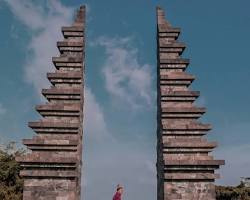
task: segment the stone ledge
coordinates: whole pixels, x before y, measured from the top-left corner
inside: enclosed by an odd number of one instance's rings
[[[179,35],[179,33],[174,32],[176,33],[166,32],[158,32],[158,38],[173,38],[177,39]]]
[[[192,122],[194,123],[184,124],[172,124],[174,123],[168,124],[162,124],[163,128],[164,129],[176,131],[177,130],[184,131],[182,130],[191,131],[200,130],[204,130],[206,131],[211,130],[212,126],[209,124],[204,124],[197,122]]]
[[[195,98],[199,97],[200,93],[199,91],[171,91],[161,90],[161,96],[174,97],[197,97]]]
[[[60,128],[64,129],[62,128],[75,129],[79,129],[77,128],[81,125],[78,123],[71,123],[66,121],[64,122],[51,122],[45,121],[47,122],[43,121],[38,121],[36,122],[29,122],[28,125],[30,128]]]
[[[36,136],[31,139],[23,139],[23,144],[28,146],[29,145],[40,145],[57,146],[77,146],[78,144],[78,140],[70,140],[50,139],[46,139]]]
[[[56,170],[58,171],[52,170],[36,170],[32,169],[34,170],[21,170],[20,175],[23,177],[35,177],[52,178],[56,177],[65,178],[73,178],[78,177],[78,176],[77,172],[73,171],[64,171]]]
[[[83,32],[83,26],[64,26],[61,28],[62,32]]]
[[[77,71],[79,72],[66,72],[62,73],[62,72],[51,73],[47,73],[47,77],[50,82],[55,86],[57,84],[75,84],[77,85],[82,84],[83,76],[81,71]]]
[[[54,64],[57,63],[81,63],[83,62],[83,58],[79,56],[75,57],[63,56],[59,56],[61,57],[52,57],[52,61]]]
[[[159,47],[162,48],[178,48],[185,49],[186,47],[185,43],[180,42],[176,41],[172,43],[168,43],[160,42]]]
[[[62,95],[80,95],[81,93],[81,89],[79,88],[60,88],[52,87],[48,89],[42,89],[42,94],[45,95],[49,94]]]
[[[178,139],[174,140],[176,141],[166,142],[163,143],[164,148],[214,148],[218,145],[217,144],[216,142],[196,142],[198,141],[194,142],[178,142]]]
[[[72,157],[57,157],[55,153],[55,156],[53,156],[53,153],[48,154],[33,152],[24,156],[18,157],[16,159],[17,162],[24,163],[45,163],[49,164],[53,163],[66,164],[76,164],[77,160],[76,157],[70,156]]]
[[[59,72],[51,73],[47,73],[47,78],[50,79],[55,78],[70,79],[79,79],[83,78],[82,72],[80,71],[76,71],[78,72]]]
[[[189,166],[195,165],[199,166],[200,165],[211,166],[215,166],[224,165],[225,163],[225,161],[223,160],[164,160],[165,164],[165,166],[172,166],[172,165],[176,166],[180,166],[184,165]]]
[[[161,110],[163,113],[173,113],[178,114],[178,113],[182,114],[189,113],[197,113],[202,114],[206,112],[206,108],[204,107],[197,107],[193,106],[191,107],[162,107]]]
[[[174,148],[164,148],[163,151],[164,154],[173,154],[173,153],[177,154],[184,153],[182,154],[187,153],[207,153],[212,152],[213,149],[211,148],[202,148],[204,147],[200,148],[181,148],[181,149],[178,147]]]
[[[164,176],[165,180],[184,180],[182,181],[191,180],[212,180],[220,178],[218,174],[208,173],[165,173]]]
[[[64,38],[75,37],[73,38],[78,37],[82,37],[83,39],[84,35],[84,32],[80,32],[70,31],[64,31],[63,34]]]
[[[177,58],[175,59],[160,59],[159,62],[161,64],[184,64],[188,65],[190,62],[190,60],[189,59]]]
[[[38,105],[34,108],[38,111],[64,111],[75,112],[79,112],[81,107],[80,103],[75,103],[69,104],[65,103],[57,104],[53,104],[47,103],[49,104],[39,105]]]
[[[170,25],[162,24],[158,24],[158,33],[176,33],[180,34],[181,30],[180,28],[175,28],[168,26]]]
[[[184,72],[169,72],[166,74],[160,74],[160,79],[163,80],[186,80],[193,81],[195,78],[195,76],[188,74]]]
[[[67,40],[69,41],[65,40],[63,41],[58,41],[57,44],[58,47],[83,47],[84,46],[84,42],[83,41],[79,41]]]

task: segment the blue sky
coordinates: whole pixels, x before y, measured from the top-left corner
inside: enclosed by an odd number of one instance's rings
[[[250,41],[249,12],[250,2],[246,0],[233,1],[233,0],[209,1],[191,0],[187,1],[175,0],[144,0],[68,1],[64,0],[60,1],[0,0],[0,22],[1,26],[0,39],[0,58],[2,67],[0,77],[0,132],[1,144],[12,140],[20,142],[22,138],[30,138],[33,133],[26,125],[28,121],[33,121],[40,118],[33,108],[45,100],[40,94],[41,88],[50,87],[46,77],[46,72],[54,70],[50,58],[57,55],[56,42],[62,39],[60,27],[71,23],[74,10],[81,4],[86,4],[88,8],[87,23],[86,78],[85,130],[84,149],[83,196],[88,200],[103,198],[111,198],[114,187],[117,183],[123,183],[126,189],[124,199],[149,199],[156,198],[156,179],[155,175],[156,145],[156,34],[155,6],[160,4],[166,12],[167,19],[173,25],[182,29],[180,40],[188,44],[183,57],[192,59],[188,71],[198,77],[192,85],[193,90],[201,90],[201,97],[197,100],[198,105],[206,106],[208,111],[202,118],[203,122],[212,123],[214,128],[208,135],[209,139],[218,141],[219,147],[214,151],[215,158],[226,159],[226,165],[219,170],[222,177],[217,184],[234,185],[238,184],[241,176],[250,176],[249,172],[250,130],[249,107],[250,97],[249,89],[250,81],[250,70],[248,61]]]

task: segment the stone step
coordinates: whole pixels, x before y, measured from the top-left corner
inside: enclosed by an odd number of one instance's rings
[[[25,156],[18,157],[15,159],[19,162],[24,163],[30,163],[28,164],[35,163],[43,163],[43,164],[47,163],[48,165],[59,164],[63,165],[64,164],[73,164],[75,165],[77,161],[76,157],[74,156],[69,157],[65,156],[59,156],[54,152],[45,152],[47,153],[41,152],[32,152],[32,153],[24,155]]]
[[[57,122],[45,121],[38,121],[36,122],[29,122],[28,125],[31,128],[37,133],[44,134],[48,133],[63,134],[78,134],[79,130],[79,123],[74,123],[66,121]]]
[[[55,146],[49,145],[42,145],[44,146],[38,145],[29,145],[26,147],[34,152],[48,151],[55,152],[76,152],[77,150],[77,146],[63,146],[59,145]]]
[[[185,181],[192,180],[196,181],[200,180],[204,181],[209,180],[214,180],[219,178],[219,175],[217,174],[207,172],[209,173],[178,173],[174,172],[176,173],[165,173],[164,176],[165,180],[177,180],[182,181],[180,180],[187,182]]]
[[[183,165],[170,165],[166,167],[165,166],[164,171],[165,173],[172,172],[178,172],[176,171],[183,172],[196,172],[203,171],[201,172],[207,171],[211,171],[209,172],[216,170],[218,167],[211,165],[213,166],[201,165],[185,165],[187,166]]]
[[[175,141],[182,142],[207,142],[207,139],[200,136],[192,137],[188,136],[182,137],[176,137],[165,135],[163,137],[163,141],[168,142],[177,142]]]
[[[177,166],[175,167],[180,166],[180,167],[183,166],[203,166],[201,165],[206,166],[213,166],[218,169],[219,165],[224,165],[225,163],[225,161],[223,160],[164,160],[165,162],[165,166]]]
[[[84,45],[83,41],[81,40],[77,41],[79,40],[75,40],[69,39],[71,40],[58,41],[57,44],[58,47],[83,47]]]
[[[184,72],[169,72],[165,74],[160,74],[160,84],[163,85],[167,85],[178,86],[183,85],[188,86],[192,83],[195,78],[195,76],[188,74]]]
[[[47,151],[51,150],[56,151],[76,151],[77,149],[78,141],[80,140],[72,140],[54,139],[45,139],[41,137],[37,136],[36,136],[31,139],[25,139],[23,140],[23,144],[27,146],[30,149],[35,151],[40,150],[38,151],[44,150],[42,151]]]
[[[196,119],[200,117],[206,112],[206,108],[202,107],[196,107],[192,106],[194,107],[162,107],[161,110],[161,114],[162,118],[192,118]]]
[[[162,88],[160,95],[161,93],[161,99],[162,101],[171,102],[193,102],[199,97],[200,93],[199,91],[171,91],[163,90]]]
[[[82,89],[80,88],[64,88],[51,87],[51,88],[42,90],[42,94],[50,101],[51,100],[69,100],[80,101],[81,97],[81,93]]]
[[[187,154],[194,153],[207,153],[212,152],[213,148],[203,148],[205,147],[199,148],[183,148],[185,147],[181,148],[177,147],[178,148],[164,148],[163,151],[164,154],[169,154],[167,153],[171,154],[176,153],[174,154],[185,153],[189,153]]]
[[[49,139],[43,139],[45,138],[35,136],[35,137],[32,138],[34,139],[23,139],[23,144],[28,146],[29,145],[45,145],[58,146],[56,145],[61,146],[77,146],[78,142],[78,140],[71,140]]]
[[[190,61],[189,59],[180,58],[170,59],[163,59],[163,58],[159,60],[159,64],[165,64],[172,65],[173,67],[173,68],[177,68],[175,67],[173,66],[177,65],[178,64],[182,64],[189,65]]]
[[[69,68],[80,68],[82,67],[83,59],[81,56],[76,56],[72,57],[68,56],[62,56],[58,57],[52,57],[52,62],[53,62],[55,67],[58,69],[62,68],[61,67],[67,68],[71,67]]]
[[[77,172],[72,170],[73,171],[57,170],[45,170],[47,169],[38,170],[33,169],[31,170],[22,170],[20,173],[21,176],[23,177],[27,177],[40,178],[38,177],[47,178],[75,178],[79,175],[78,174]]]
[[[158,24],[158,33],[175,33],[180,34],[181,30],[180,28],[169,27],[171,26],[164,24]]]
[[[70,72],[59,72],[51,73],[47,73],[47,77],[53,85],[58,84],[81,84],[82,82],[83,76],[81,71],[74,72],[68,71]]]
[[[75,41],[71,39],[72,40],[68,40],[62,41],[57,42],[57,46],[60,52],[60,53],[69,52],[83,52],[84,48],[84,43],[81,41],[76,41],[75,39]]]
[[[179,35],[179,33],[174,32],[170,33],[172,32],[160,32],[162,33],[158,33],[158,38],[173,38],[174,40],[178,39]]]
[[[73,32],[83,32],[83,27],[81,26],[64,26],[61,28],[62,32],[68,32],[66,31]]]
[[[162,41],[163,42],[159,42],[159,48],[158,46],[159,50],[158,48],[159,53],[178,53],[180,55],[182,54],[186,47],[186,45],[184,43],[178,42],[167,43]]]
[[[217,144],[216,142],[194,142],[196,141],[192,142],[179,142],[177,138],[175,141],[168,142],[162,141],[164,142],[163,145],[164,148],[214,148],[218,145]]]
[[[205,124],[198,122],[187,123],[185,124],[169,122],[170,123],[164,123],[163,121],[162,126],[162,135],[173,136],[201,136],[207,134],[208,131],[212,129],[212,128],[211,124]]]
[[[43,116],[52,116],[56,117],[58,116],[65,117],[79,117],[80,115],[80,110],[81,108],[79,103],[66,104],[66,103],[57,104],[47,103],[49,104],[42,105],[38,105],[35,107],[38,112]]]
[[[61,28],[62,32],[62,33],[64,37],[64,38],[68,39],[66,38],[83,38],[84,36],[84,31],[85,31],[83,26],[65,26]]]

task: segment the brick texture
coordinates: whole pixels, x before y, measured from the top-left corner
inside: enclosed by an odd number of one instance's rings
[[[157,65],[157,109],[157,176],[158,200],[215,200],[215,193],[214,180],[220,176],[215,174],[215,170],[219,168],[219,166],[224,164],[224,160],[215,160],[210,153],[218,144],[215,142],[208,142],[204,136],[211,128],[211,124],[204,124],[198,121],[201,116],[206,112],[206,108],[194,106],[194,102],[198,98],[200,93],[197,91],[192,91],[189,87],[196,78],[185,71],[188,66],[190,61],[181,57],[182,54],[186,47],[185,44],[177,40],[180,34],[180,28],[174,28],[165,18],[164,11],[158,7],[157,10],[157,56],[158,60]]]
[[[60,53],[60,57],[53,57],[52,61],[55,66],[55,71],[47,74],[47,78],[51,83],[51,87],[47,89],[43,89],[42,93],[48,101],[43,105],[37,105],[36,110],[41,116],[40,121],[30,122],[27,125],[37,133],[32,139],[24,139],[23,142],[31,152],[24,156],[15,158],[23,166],[20,174],[24,179],[24,187],[23,200],[80,200],[81,182],[82,145],[83,127],[84,79],[84,72],[85,22],[85,7],[81,6],[77,12],[72,26],[66,27],[62,27],[62,33],[65,39],[56,43]]]

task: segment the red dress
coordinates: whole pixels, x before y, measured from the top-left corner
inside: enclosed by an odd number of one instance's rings
[[[121,200],[121,193],[118,192],[117,191],[113,197],[113,200]]]

